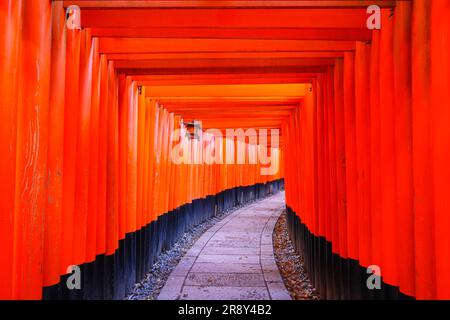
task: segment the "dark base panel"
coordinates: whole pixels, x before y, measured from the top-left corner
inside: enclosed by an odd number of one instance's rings
[[[332,248],[331,243],[324,238],[313,235],[291,208],[287,207],[287,216],[288,232],[291,240],[297,252],[304,258],[305,268],[314,286],[319,292],[322,299],[326,299],[337,300],[341,299],[350,300],[412,300],[414,298],[401,293],[398,288],[387,284],[382,281],[381,289],[369,290],[366,285],[369,275],[366,268],[360,266],[358,261],[351,259],[345,259],[332,252]]]
[[[43,288],[43,300],[108,300],[112,299],[119,300],[124,298],[132,289],[135,283],[140,282],[162,252],[169,250],[174,244],[186,232],[210,218],[232,208],[272,194],[284,189],[284,180],[278,180],[272,182],[245,187],[238,187],[223,191],[216,195],[196,200],[189,204],[184,205],[160,216],[157,220],[137,231],[126,235],[125,239],[119,241],[119,247],[113,255],[99,255],[94,262],[86,263],[80,266],[82,290],[69,290],[66,285],[69,275],[62,276],[59,284]]]

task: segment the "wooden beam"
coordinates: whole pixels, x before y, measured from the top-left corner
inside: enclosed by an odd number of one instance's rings
[[[355,41],[337,41],[315,40],[253,40],[231,39],[159,39],[137,38],[100,38],[99,43],[99,52],[109,54],[118,53],[166,53],[170,52],[175,53],[216,52],[277,52],[281,51],[286,52],[331,51],[353,51],[355,48]]]
[[[315,78],[317,74],[313,73],[279,73],[275,72],[270,74],[264,73],[244,74],[246,73],[238,74],[189,74],[167,75],[144,75],[134,76],[131,78],[135,81],[147,81],[170,80],[203,80],[207,81],[213,79],[218,79],[216,80],[225,79],[260,79],[265,78],[266,80],[268,76],[275,78],[299,78],[303,77],[310,78]]]
[[[129,76],[146,75],[152,74],[157,75],[163,75],[194,74],[203,74],[207,73],[212,74],[237,73],[241,74],[245,73],[247,74],[258,73],[256,74],[265,73],[269,74],[276,73],[290,73],[294,72],[299,73],[322,73],[326,72],[328,67],[324,66],[286,66],[280,66],[278,67],[246,67],[230,68],[232,67],[224,68],[193,68],[185,67],[187,68],[170,69],[166,68],[150,69],[140,68],[142,69],[118,69],[119,72]]]
[[[183,28],[174,27],[162,28],[158,27],[150,28],[132,28],[128,27],[112,28],[92,28],[92,36],[97,37],[124,37],[135,38],[139,37],[144,38],[186,38],[209,39],[213,38],[220,39],[238,39],[283,40],[340,40],[367,41],[372,38],[372,31],[365,27],[357,29],[355,28],[228,28],[225,26],[218,28],[191,28],[187,27]]]
[[[267,58],[263,59],[193,59],[189,60],[183,59],[171,60],[167,59],[149,60],[119,60],[115,62],[115,67],[118,69],[153,69],[164,68],[169,69],[200,68],[238,68],[243,66],[248,67],[253,67],[257,68],[264,67],[281,67],[330,66],[334,64],[334,59],[324,58],[294,58],[276,59]]]
[[[361,0],[357,1],[353,0],[274,0],[258,1],[254,0],[238,1],[221,1],[207,0],[203,1],[185,0],[130,0],[126,1],[114,0],[64,0],[63,2],[65,7],[72,5],[77,5],[83,8],[325,8],[363,8],[372,5],[377,5],[381,7],[391,7],[395,6],[395,1],[387,0]],[[52,0],[55,1],[63,1],[61,0]]]
[[[224,9],[110,9],[97,10],[93,9],[83,9],[81,15],[82,26],[93,28],[154,28],[220,28],[225,26],[229,28],[338,28],[361,29],[365,28],[368,16],[365,9],[344,8],[339,10],[329,9]]]
[[[313,78],[302,77],[290,78],[273,78],[269,76],[266,78],[247,78],[225,79],[189,79],[167,80],[158,80],[138,81],[138,85],[149,86],[156,86],[179,85],[209,85],[213,84],[216,85],[239,84],[296,84],[300,83],[304,84],[313,82]]]
[[[281,97],[300,97],[306,95],[307,86],[302,84],[270,84],[266,85],[212,85],[190,86],[170,86],[146,87],[145,94],[149,97],[165,97],[163,96],[172,97],[194,97],[198,96],[205,97],[233,97],[238,96],[263,98],[264,97],[272,97],[276,96]]]
[[[279,51],[281,52],[205,52],[189,52],[185,53],[181,52],[173,53],[119,53],[107,54],[107,60],[131,60],[135,61],[150,60],[161,60],[159,59],[175,60],[215,59],[265,59],[269,58],[273,59],[294,58],[336,58],[343,57],[343,52],[333,51],[321,51],[315,52],[311,51],[287,52]]]

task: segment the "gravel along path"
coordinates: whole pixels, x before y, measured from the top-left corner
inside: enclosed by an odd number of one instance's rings
[[[243,207],[250,205],[251,203],[244,204],[246,205],[236,207],[218,216],[214,217],[195,227],[183,235],[179,241],[177,241],[171,249],[161,254],[156,263],[155,263],[142,282],[137,283],[132,291],[125,299],[128,300],[156,300],[173,270],[178,264],[182,258],[188,251],[205,232],[218,222],[237,210]],[[258,202],[264,200],[264,197],[255,201]]]
[[[304,268],[302,257],[296,253],[288,234],[286,220],[286,214],[284,211],[278,220],[274,230],[273,238],[275,259],[286,287],[293,300],[318,300],[320,297],[317,291],[312,285]]]

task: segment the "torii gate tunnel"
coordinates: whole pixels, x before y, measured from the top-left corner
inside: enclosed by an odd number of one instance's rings
[[[322,299],[450,299],[450,0],[354,1],[339,0],[237,1],[119,0],[1,0],[0,11],[0,299],[121,299],[143,278],[156,259],[190,229],[216,214],[285,189],[289,236],[304,259],[306,269]],[[65,284],[75,265],[83,271],[82,290],[69,290]],[[373,273],[380,278],[382,289],[372,291],[365,280]]]

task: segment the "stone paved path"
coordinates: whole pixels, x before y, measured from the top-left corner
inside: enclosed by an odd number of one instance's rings
[[[272,238],[272,233],[278,218],[285,206],[284,193],[282,192],[271,197],[237,210],[216,224],[202,235],[184,257],[173,271],[157,299],[161,300],[291,300],[280,275],[274,257]]]

